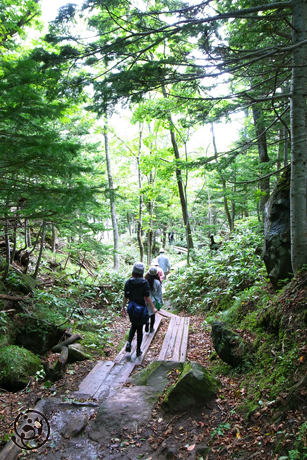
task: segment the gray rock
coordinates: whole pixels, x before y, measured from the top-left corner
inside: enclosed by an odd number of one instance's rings
[[[173,439],[168,438],[167,443],[163,441],[161,448],[159,452],[159,457],[162,458],[169,459],[171,460],[175,458],[178,458],[179,449],[178,443]]]
[[[64,437],[73,437],[77,436],[84,430],[88,423],[88,416],[85,414],[80,414],[78,415],[74,415],[70,416],[66,423],[62,428],[60,432]]]
[[[265,206],[264,217],[264,229],[265,231],[264,238],[263,259],[271,282],[275,290],[278,288],[278,281],[293,278],[291,258],[290,231],[290,167],[284,171]]]
[[[214,347],[219,357],[225,362],[233,367],[237,367],[238,365],[242,364],[245,358],[245,354],[247,354],[247,349],[245,344],[238,334],[227,328],[225,324],[221,322],[212,322],[212,328],[211,335]]]
[[[183,371],[176,384],[171,387],[167,392],[167,394],[161,405],[162,409],[169,412],[176,412],[192,406],[199,406],[200,404],[204,404],[214,398],[217,391],[221,384],[218,380],[211,376],[209,372],[202,366],[198,363],[192,362],[184,363]]]
[[[69,354],[68,357],[68,362],[70,363],[78,361],[82,361],[88,359],[92,358],[91,357],[88,353],[87,355],[85,348],[80,344],[76,343],[74,344],[68,345]]]
[[[140,426],[147,423],[151,416],[152,407],[158,401],[158,393],[155,389],[148,387],[135,386],[129,388],[127,387],[123,388],[114,395],[104,401],[97,414],[95,421],[88,431],[89,438],[97,442],[104,442],[105,438],[111,435],[119,434],[123,428],[133,431],[135,433]]]

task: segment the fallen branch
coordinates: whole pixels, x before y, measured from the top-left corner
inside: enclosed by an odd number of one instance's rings
[[[63,347],[76,342],[76,341],[81,339],[81,336],[78,334],[73,334],[70,338],[62,342],[61,342],[52,348],[51,351],[55,353],[61,352],[62,348]]]
[[[15,301],[21,301],[25,299],[29,299],[28,298],[27,296],[22,297],[18,296],[12,296],[5,294],[0,294],[0,299]]]

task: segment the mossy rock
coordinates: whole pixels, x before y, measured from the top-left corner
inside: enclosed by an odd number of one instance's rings
[[[154,361],[145,368],[140,371],[136,374],[131,377],[129,381],[133,384],[139,386],[149,386],[162,393],[165,388],[169,383],[169,381],[167,378],[169,372],[173,369],[178,369],[181,373],[185,364],[180,362],[160,361]]]
[[[32,277],[29,275],[25,274],[21,274],[20,277],[20,282],[17,286],[17,289],[25,294],[27,294],[31,293],[35,289],[38,282]]]
[[[13,338],[8,334],[4,334],[0,336],[0,349],[7,346],[15,344],[14,343]]]
[[[170,412],[176,412],[194,406],[198,406],[211,400],[215,397],[216,393],[221,385],[220,381],[212,376],[203,366],[195,362],[185,362],[183,368],[182,373],[176,384],[169,389],[160,407],[165,411]]]
[[[42,367],[40,359],[31,352],[30,351],[15,345],[9,345],[11,346],[4,347],[0,349],[0,386],[10,391],[17,391],[23,389],[28,384],[30,377],[34,376]]]
[[[68,346],[69,353],[68,358],[68,362],[71,363],[88,359],[91,359],[91,357],[86,351],[85,346],[84,348],[81,344],[75,343]]]
[[[18,331],[16,335],[16,343],[22,346],[36,354],[40,355],[50,350],[53,346],[57,344],[63,334],[63,330],[54,325],[48,325],[36,319],[31,317],[22,318],[22,322],[19,322],[18,326]]]

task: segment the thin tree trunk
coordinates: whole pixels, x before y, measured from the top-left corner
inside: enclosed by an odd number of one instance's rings
[[[288,164],[288,148],[289,144],[288,139],[288,132],[286,128],[284,126],[283,134],[284,132],[284,155],[283,166],[287,166]]]
[[[139,145],[137,161],[137,167],[138,181],[140,194],[139,199],[139,212],[137,230],[137,237],[139,246],[140,254],[140,261],[143,262],[144,260],[144,247],[142,239],[142,229],[143,207],[143,194],[141,193],[142,185],[142,179],[140,165],[140,161],[142,149],[142,125],[143,124],[139,123]]]
[[[105,147],[106,161],[108,174],[108,178],[110,198],[110,204],[111,214],[113,233],[114,257],[114,270],[118,271],[119,267],[119,256],[118,252],[119,246],[119,238],[117,222],[116,216],[115,201],[114,189],[110,157],[109,149],[108,132],[108,125],[107,112],[106,110],[105,115],[104,137],[105,143]]]
[[[16,251],[17,239],[17,216],[15,222],[14,220],[13,235],[13,247],[12,251],[11,260],[15,261],[14,260]]]
[[[187,206],[184,191],[182,176],[182,171],[178,168],[176,168],[176,174],[178,189],[180,200],[183,218],[187,233],[188,236],[187,239],[188,248],[193,249],[193,241],[190,226],[189,219],[188,221]],[[168,118],[170,125],[170,132],[171,140],[176,160],[180,160],[180,154],[179,150],[174,131],[174,126],[171,115],[172,114],[168,113]],[[162,92],[164,97],[167,98],[166,90],[164,85],[162,85]]]
[[[207,190],[208,200],[208,225],[211,226],[212,224],[212,217],[211,202],[210,191],[208,186]],[[211,230],[210,228],[210,232],[211,234]]]
[[[260,164],[264,163],[269,162],[269,157],[268,157],[266,137],[264,124],[261,119],[260,109],[257,105],[253,105],[253,115],[255,131],[258,138],[258,143],[257,141],[258,146],[259,160]],[[260,181],[260,186],[261,192],[266,194],[261,196],[260,205],[260,209],[263,214],[265,204],[269,198],[270,194],[270,177],[267,178]]]
[[[41,242],[39,254],[36,265],[35,271],[33,275],[33,277],[35,280],[38,274],[40,263],[41,261],[44,244],[45,236],[45,221],[43,221],[42,227],[41,238]]]
[[[29,248],[31,245],[31,233],[29,221],[27,219],[26,223],[27,239],[27,244]]]
[[[127,220],[128,226],[128,230],[130,237],[132,234],[131,229],[131,225],[129,213],[127,213]]]
[[[282,151],[282,147],[284,147],[284,141],[282,141],[283,134],[283,130],[281,129],[279,129],[278,134],[279,140],[278,145],[277,158],[276,167],[277,171],[280,170],[281,166]],[[278,177],[280,174],[280,173],[276,176]]]
[[[8,275],[10,267],[10,250],[9,231],[9,227],[7,219],[4,224],[5,239],[6,251],[6,263],[4,273],[2,277],[2,282],[6,282],[5,281]]]
[[[162,247],[165,248],[167,235],[167,224],[166,222],[163,226],[163,234],[162,243]]]
[[[228,204],[227,193],[226,181],[224,177],[221,173],[220,170],[220,166],[218,162],[218,155],[215,138],[214,127],[214,126],[212,122],[211,127],[211,128],[213,143],[214,150],[216,162],[218,166],[218,172],[222,183],[224,207],[229,227],[230,233],[233,229],[233,220],[232,220]]]
[[[300,271],[307,262],[307,207],[306,198],[307,156],[306,96],[307,76],[307,46],[304,44],[293,49],[293,61],[291,87],[290,113],[291,129],[291,169],[290,192],[290,219],[292,268],[295,275]],[[292,15],[292,44],[295,45],[300,42],[306,41],[307,37],[306,24],[307,18],[306,5],[306,1],[298,0],[293,0]]]
[[[56,244],[56,229],[53,223],[52,225],[52,234],[51,245],[51,249],[52,253],[54,253],[57,251],[55,250]]]

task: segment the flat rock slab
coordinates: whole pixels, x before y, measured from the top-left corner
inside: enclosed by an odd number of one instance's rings
[[[89,438],[97,442],[101,442],[105,441],[106,437],[115,436],[119,434],[124,429],[128,429],[135,428],[136,432],[139,426],[147,423],[150,418],[153,405],[157,402],[159,393],[154,389],[150,387],[134,386],[136,387],[126,387],[122,389],[115,395],[107,399],[100,407],[96,416],[96,419],[88,431]]]

